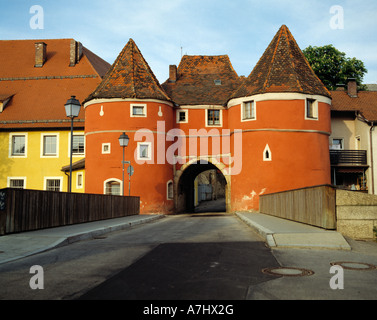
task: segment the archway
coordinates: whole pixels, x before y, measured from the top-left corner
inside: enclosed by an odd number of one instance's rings
[[[214,212],[223,212],[230,211],[229,205],[230,193],[230,187],[229,182],[220,169],[215,165],[213,163],[201,160],[203,161],[193,161],[192,163],[184,165],[178,175],[176,182],[175,207],[177,213]]]

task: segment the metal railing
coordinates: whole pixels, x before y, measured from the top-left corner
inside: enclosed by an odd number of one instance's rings
[[[365,150],[330,150],[330,159],[331,165],[341,165],[345,164],[352,165],[367,165],[367,151]]]

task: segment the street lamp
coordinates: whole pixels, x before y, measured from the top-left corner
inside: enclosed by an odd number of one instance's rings
[[[71,96],[71,98],[67,100],[66,104],[65,105],[66,116],[70,118],[71,118],[71,137],[70,158],[70,165],[69,192],[71,192],[72,188],[72,160],[73,140],[73,119],[78,116],[80,111],[81,105],[79,101],[74,97],[76,96]]]
[[[129,142],[129,138],[128,135],[123,132],[118,138],[120,146],[123,148],[123,153],[122,170],[122,194],[124,197],[124,164],[127,163],[130,165],[130,161],[126,161],[124,160],[125,156],[125,147],[127,147]],[[130,194],[130,178],[129,180],[129,196]]]

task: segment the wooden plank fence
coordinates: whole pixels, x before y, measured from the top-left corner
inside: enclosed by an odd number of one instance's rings
[[[43,191],[7,188],[5,189],[0,189],[0,235],[69,225],[134,215],[140,214],[140,197],[128,197],[107,195],[72,193]]]
[[[283,218],[304,223],[323,228],[332,230],[336,229],[336,209],[335,188],[328,185],[321,185],[323,186],[318,186],[269,194],[263,195],[260,196],[260,207],[259,212]]]

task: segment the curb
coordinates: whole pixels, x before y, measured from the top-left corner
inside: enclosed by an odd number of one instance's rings
[[[255,222],[250,221],[250,220],[245,217],[240,213],[237,212],[234,214],[250,227],[254,230],[260,235],[266,239],[267,243],[270,247],[275,247],[277,246],[275,240],[273,236],[274,234],[275,233],[267,228],[266,228]]]

